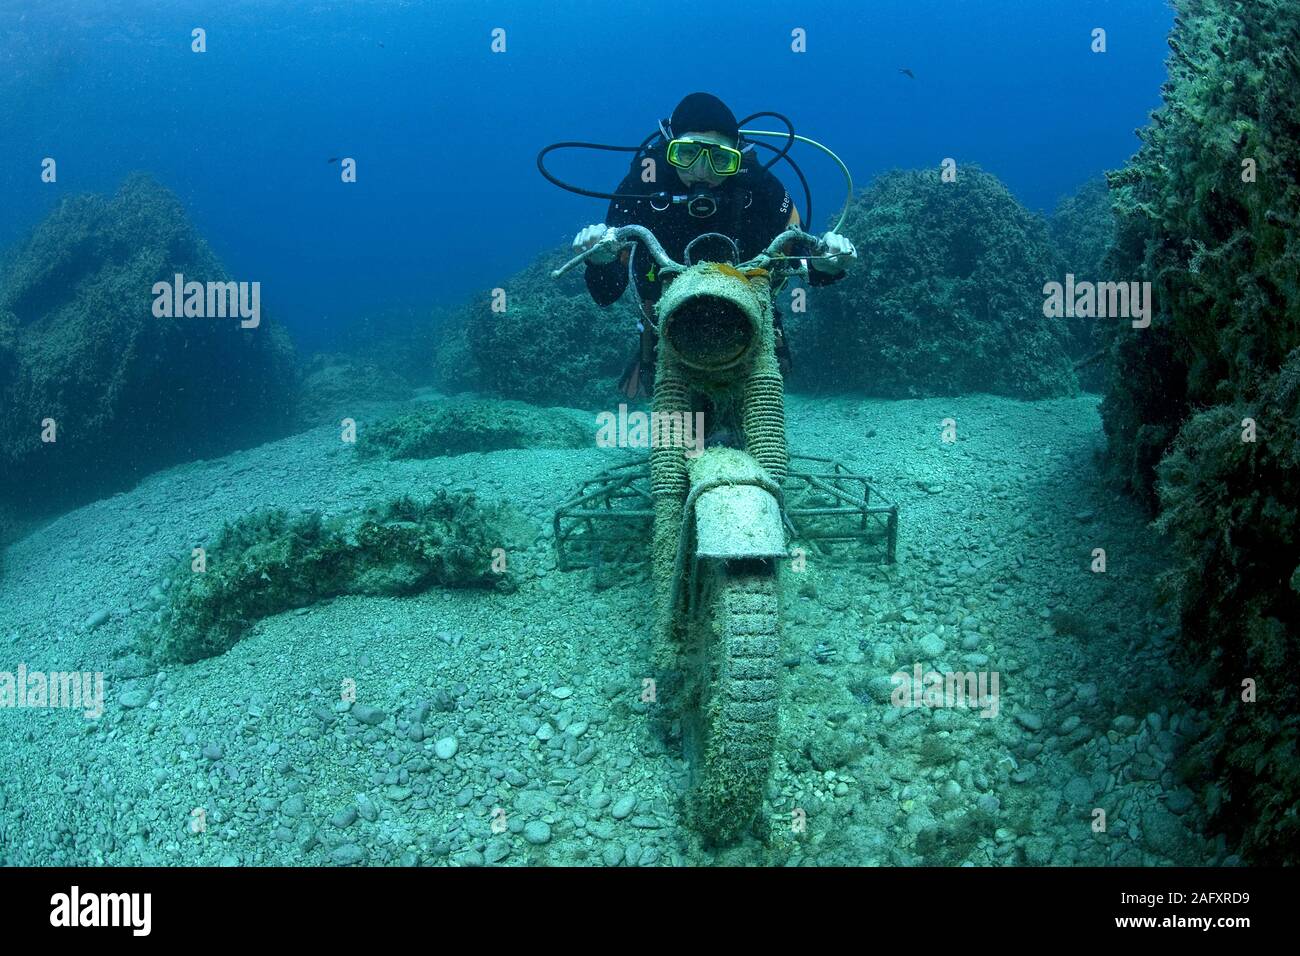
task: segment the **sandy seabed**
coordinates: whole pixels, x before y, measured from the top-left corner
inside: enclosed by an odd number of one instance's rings
[[[676,742],[659,738],[639,697],[652,596],[646,567],[633,563],[596,583],[590,571],[556,571],[549,518],[582,479],[628,453],[596,448],[504,451],[402,462],[358,462],[333,423],[218,460],[194,462],[151,476],[132,490],[61,516],[9,548],[0,580],[0,670],[103,672],[107,702],[97,721],[71,709],[0,708],[0,861],[6,864],[213,865],[637,865],[1198,864],[1231,861],[1231,847],[1206,829],[1199,797],[1179,782],[1178,759],[1206,728],[1206,717],[1183,703],[1174,625],[1154,601],[1165,554],[1139,509],[1100,483],[1095,456],[1103,441],[1095,396],[1035,402],[973,396],[901,401],[790,398],[787,417],[792,450],[836,457],[867,474],[901,509],[897,565],[809,553],[804,570],[783,572],[785,674],[781,732],[765,805],[753,836],[724,851],[701,847],[681,813],[687,770]],[[260,621],[226,655],[157,672],[137,651],[136,632],[149,624],[167,568],[234,518],[264,506],[346,512],[375,499],[463,488],[517,509],[507,561],[520,586],[514,594],[434,590],[409,598],[343,597]],[[892,707],[892,673],[996,670],[1001,684],[997,717],[970,708]],[[1106,549],[1106,573],[1093,572],[1094,548]],[[941,421],[955,420],[957,441],[943,442]],[[341,687],[355,686],[356,705],[341,700]]]

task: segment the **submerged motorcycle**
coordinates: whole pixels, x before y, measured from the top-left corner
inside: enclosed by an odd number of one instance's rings
[[[601,249],[618,253],[630,245],[629,275],[638,249],[650,254],[666,284],[653,310],[642,309],[658,340],[652,407],[649,463],[629,461],[592,479],[555,514],[555,538],[563,569],[565,546],[583,537],[594,544],[598,568],[603,526],[652,518],[652,566],[656,592],[654,672],[666,678],[665,693],[680,717],[690,772],[688,807],[692,823],[709,843],[731,843],[751,826],[762,804],[778,732],[782,653],[778,571],[788,554],[786,532],[825,550],[829,542],[860,541],[881,530],[892,563],[898,511],[891,503],[874,503],[867,479],[831,459],[797,455],[803,468],[793,471],[785,435],[784,385],[777,358],[772,296],[791,278],[806,277],[810,260],[831,257],[820,240],[794,227],[783,232],[755,257],[741,263],[735,242],[719,233],[703,233],[684,248],[684,264],[671,260],[649,229],[631,225],[609,229],[597,244],[552,273],[557,278]],[[749,143],[777,154],[765,168],[783,159],[804,185],[806,216],[812,221],[812,199],[805,176],[788,153],[797,141],[819,149],[840,166],[851,198],[853,180],[845,164],[826,146],[796,133],[788,118],[769,110],[739,121]],[[537,158],[538,169],[547,180],[575,194],[604,199],[620,197],[568,184],[546,169],[544,158],[555,149],[580,148],[641,154],[666,129],[661,127],[637,147],[563,141],[544,148]],[[695,422],[701,411],[710,419],[704,447],[670,439],[674,423]],[[778,118],[787,128],[784,132],[743,128],[760,115]],[[694,194],[641,196],[654,202],[695,202]],[[702,242],[716,252],[696,263],[692,250]],[[848,210],[848,198],[833,231],[839,232]],[[780,148],[752,137],[784,139]]]
[[[781,668],[778,571],[787,554],[782,487],[790,462],[786,441],[783,380],[776,357],[772,293],[786,278],[806,273],[808,259],[822,252],[820,240],[796,228],[779,234],[764,252],[749,261],[691,261],[691,248],[703,239],[727,239],[711,232],[687,245],[684,264],[673,261],[645,227],[626,226],[609,230],[600,242],[619,248],[638,241],[670,280],[654,309],[659,344],[652,404],[650,470],[653,517],[652,554],[656,599],[657,651],[662,672],[681,674],[683,738],[691,770],[689,805],[693,824],[712,843],[733,841],[751,824],[761,805],[777,734]],[[712,419],[702,450],[686,441],[664,440],[676,422],[693,421],[704,408]],[[806,257],[784,255],[784,249],[802,241],[816,250]],[[593,254],[600,245],[579,255],[552,274],[557,277]]]

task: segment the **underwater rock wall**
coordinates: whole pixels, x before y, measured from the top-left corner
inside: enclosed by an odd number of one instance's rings
[[[1023,208],[997,178],[973,165],[959,167],[955,181],[943,182],[939,170],[895,171],[880,176],[853,200],[843,231],[855,243],[860,259],[846,278],[832,286],[809,290],[807,314],[791,314],[788,291],[780,305],[790,329],[794,362],[793,389],[851,392],[889,398],[986,392],[1021,397],[1072,395],[1078,387],[1067,350],[1069,337],[1060,321],[1043,317],[1044,283],[1056,279],[1057,256],[1042,219]]]
[[[1295,669],[1300,662],[1300,540],[1296,437],[1300,364],[1300,69],[1300,7],[1276,1],[1178,0],[1163,104],[1140,135],[1143,145],[1125,170],[1108,175],[1119,225],[1114,274],[1152,282],[1155,310],[1149,329],[1112,328],[1110,383],[1102,409],[1112,476],[1158,513],[1158,526],[1171,533],[1181,559],[1168,584],[1179,603],[1186,649],[1204,665],[1208,694],[1224,706],[1222,722],[1202,754],[1203,795],[1225,829],[1241,831],[1244,855],[1263,862],[1291,859],[1300,829],[1293,807],[1300,798],[1300,763],[1297,752]],[[1254,682],[1257,699],[1244,701],[1246,680]]]
[[[471,390],[542,404],[606,408],[618,399],[615,381],[637,349],[635,309],[625,300],[607,309],[594,304],[582,280],[581,268],[556,280],[549,275],[572,255],[568,248],[547,253],[498,287],[477,296],[447,328],[435,360],[438,387],[445,391]]]
[[[153,315],[154,285],[182,273],[186,281],[229,281],[224,269],[188,221],[177,197],[147,177],[135,174],[111,197],[87,195],[64,200],[6,260],[0,287],[0,499],[47,508],[105,496],[155,468],[256,443],[282,430],[290,420],[297,392],[292,345],[284,331],[263,316],[257,328],[241,328],[241,318],[160,318]],[[43,430],[56,440],[42,441]]]

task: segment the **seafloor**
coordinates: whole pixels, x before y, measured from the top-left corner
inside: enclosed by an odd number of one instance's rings
[[[104,670],[110,703],[98,722],[72,711],[0,708],[0,861],[9,864],[314,865],[336,863],[441,865],[924,864],[1199,864],[1229,860],[1224,841],[1204,832],[1200,808],[1178,781],[1177,764],[1205,717],[1172,709],[1182,679],[1171,663],[1172,625],[1155,605],[1155,579],[1164,562],[1134,505],[1102,487],[1093,460],[1103,441],[1095,396],[1036,402],[979,396],[905,401],[789,399],[790,445],[799,452],[835,455],[867,472],[903,508],[896,566],[810,557],[805,572],[786,572],[786,672],[783,723],[760,838],[720,852],[699,847],[679,808],[686,772],[679,748],[654,736],[642,703],[638,656],[652,605],[647,569],[631,565],[596,589],[590,572],[557,572],[549,516],[582,478],[616,459],[610,450],[508,450],[414,461],[357,461],[331,424],[262,447],[157,473],[130,491],[65,514],[11,547],[6,561],[0,635],[6,658],[36,670]],[[533,525],[531,548],[509,554],[517,593],[436,589],[412,598],[344,597],[261,621],[226,655],[154,673],[135,652],[134,635],[152,613],[162,568],[229,520],[263,506],[345,512],[383,495],[428,493],[440,487],[473,488],[483,499],[511,501]],[[892,708],[889,675],[918,661],[939,670],[999,671],[1002,715],[988,720],[973,710]],[[353,678],[359,703],[349,711],[338,689]],[[958,441],[940,441],[941,419],[956,419]],[[1097,547],[1107,551],[1106,573],[1090,570]]]

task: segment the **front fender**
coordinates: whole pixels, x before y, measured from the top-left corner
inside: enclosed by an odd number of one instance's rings
[[[721,485],[703,492],[695,502],[695,557],[718,559],[776,558],[786,556],[784,530],[779,502],[768,490],[753,484]]]

